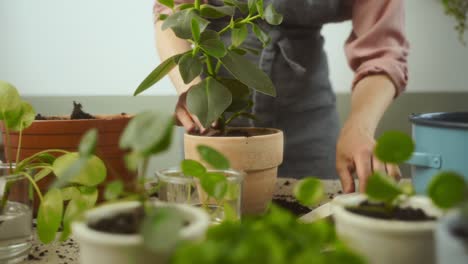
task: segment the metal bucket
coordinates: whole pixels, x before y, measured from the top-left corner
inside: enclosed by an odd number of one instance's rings
[[[427,185],[433,176],[439,172],[448,170],[457,172],[463,175],[468,181],[468,112],[449,112],[445,113],[436,113],[412,114],[409,118],[412,123],[412,132],[416,147],[412,157],[408,162],[412,167],[412,174],[413,184],[417,193],[425,193]]]

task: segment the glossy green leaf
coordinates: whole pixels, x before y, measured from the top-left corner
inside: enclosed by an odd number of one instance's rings
[[[192,31],[192,35],[193,39],[196,43],[199,42],[200,38],[200,26],[197,20],[196,19],[192,19],[191,25]]]
[[[207,53],[209,55],[218,58],[225,56],[227,51],[225,46],[223,42],[221,41],[218,33],[214,31],[210,30],[207,30],[202,33],[200,37],[200,41],[199,45],[201,49]]]
[[[80,158],[79,153],[71,153],[60,156],[56,159],[52,165],[54,173],[57,177],[63,181],[70,183],[74,183],[83,185],[88,186],[95,186],[103,182],[107,175],[107,171],[104,162],[98,157],[93,155],[86,159]]]
[[[442,172],[434,176],[431,180],[428,186],[427,191],[428,196],[430,197],[435,205],[443,209],[449,209],[455,206],[460,204],[463,200],[467,198],[468,192],[468,186],[463,176],[455,172],[449,172]]]
[[[21,101],[21,103],[20,108],[16,111],[6,113],[6,122],[9,128],[13,131],[18,131],[23,130],[28,127],[34,122],[36,113],[32,106],[27,102],[25,101]]]
[[[187,95],[187,106],[190,112],[196,115],[204,127],[208,127],[228,108],[232,101],[232,96],[227,88],[211,77],[208,77],[198,84],[191,87]]]
[[[185,84],[189,84],[191,82],[202,73],[203,68],[202,64],[197,56],[191,56],[193,55],[189,53],[182,56],[182,57],[179,62],[179,71],[183,80]]]
[[[271,42],[271,40],[270,36],[263,31],[260,27],[255,24],[251,24],[252,30],[258,39],[262,42],[264,48],[265,47]]]
[[[264,17],[267,22],[271,25],[277,25],[281,24],[283,20],[283,16],[276,11],[273,5],[274,4],[269,4],[266,8],[264,12]]]
[[[60,241],[66,241],[69,237],[71,233],[71,223],[82,215],[85,211],[89,209],[87,205],[86,201],[82,200],[78,198],[78,199],[71,200],[66,207],[63,219],[63,230],[60,236]]]
[[[315,178],[305,178],[307,179],[300,180],[295,186],[293,191],[294,195],[299,202],[306,206],[315,206],[319,204],[323,198],[325,194],[324,188],[321,181]]]
[[[152,252],[167,252],[173,249],[178,243],[180,239],[179,235],[180,231],[183,227],[185,220],[182,214],[174,207],[162,207],[160,208],[155,208],[149,212],[147,212],[147,217],[145,217],[142,226],[141,232],[143,239],[144,246]]]
[[[374,151],[375,154],[378,159],[384,162],[397,164],[403,162],[407,160],[412,156],[414,149],[414,144],[412,139],[404,133],[396,131],[388,131],[383,134],[377,141]]]
[[[91,186],[79,186],[78,188],[80,192],[80,194],[79,199],[83,200],[86,204],[88,208],[92,208],[96,204],[98,197],[99,193],[97,187],[95,186],[89,187]]]
[[[183,174],[187,176],[197,177],[202,177],[206,172],[206,168],[200,163],[194,160],[192,160],[186,159],[181,162],[181,167]]]
[[[224,174],[215,172],[209,172],[205,174],[200,178],[200,182],[203,189],[208,195],[209,196],[214,198],[217,200],[222,200],[227,192],[227,188],[228,182]]]
[[[174,9],[174,0],[156,0],[163,5],[164,5],[172,9],[173,7]]]
[[[264,15],[264,1],[262,0],[257,0],[256,3],[256,8],[258,13],[262,18]]]
[[[230,163],[228,159],[221,153],[213,148],[205,145],[197,145],[197,150],[202,160],[206,162],[208,164],[215,169],[223,170],[225,169],[229,169],[230,167]]]
[[[243,110],[249,108],[251,99],[250,100],[251,91],[247,86],[240,82],[234,79],[220,79],[220,82],[227,88],[228,88],[232,95],[232,102],[230,106],[226,109],[226,112],[235,112]]]
[[[104,199],[110,201],[110,200],[114,200],[118,198],[123,194],[124,190],[124,185],[122,181],[120,180],[114,180],[106,185],[104,193]]]
[[[80,196],[81,193],[80,192],[78,188],[79,187],[73,186],[71,187],[65,187],[60,189],[62,195],[62,199],[65,201],[69,201],[70,200],[75,199]]]
[[[236,7],[244,14],[248,13],[249,10],[248,5],[249,4],[236,0],[224,0],[224,4],[227,5],[234,6]]]
[[[248,35],[248,31],[247,26],[246,24],[243,24],[238,27],[232,29],[231,36],[231,41],[233,46],[237,47],[241,45],[244,42]]]
[[[46,244],[51,242],[55,240],[56,234],[61,224],[63,211],[63,202],[60,190],[56,189],[50,189],[43,198],[43,200],[39,207],[37,219],[37,231],[39,238],[41,242]]]
[[[94,128],[87,131],[81,140],[78,148],[79,154],[84,157],[88,157],[94,154],[95,153],[98,139],[98,133],[97,129]]]
[[[5,82],[0,80],[0,120],[4,120],[8,123],[8,117],[17,117],[20,110],[21,112],[21,106],[22,102],[17,90],[12,84]]]
[[[370,199],[378,201],[387,202],[385,203],[391,202],[397,198],[397,197],[403,193],[394,180],[388,176],[376,172],[368,178],[366,193]]]
[[[159,81],[165,76],[176,66],[178,61],[184,54],[179,54],[169,58],[157,66],[143,81],[134,92],[134,96],[135,96],[150,88],[151,87]]]
[[[203,17],[212,19],[216,19],[221,18],[227,16],[233,16],[235,12],[235,7],[231,6],[216,6],[207,4],[203,4],[202,6],[201,4],[200,15]]]
[[[175,13],[166,18],[161,27],[163,31],[164,30],[171,28],[176,36],[182,39],[190,39],[192,36],[192,20],[196,20],[200,27],[201,33],[206,27],[209,23],[209,21],[200,17],[196,13],[193,9],[185,9]]]
[[[257,6],[256,4],[257,0],[248,0],[247,3],[248,1],[249,15],[254,16],[257,12]]]
[[[259,92],[272,96],[276,96],[276,91],[274,86],[272,82],[269,77],[265,73],[252,63],[242,56],[234,52],[228,52],[221,60],[222,63],[227,70],[240,81],[249,87]]]

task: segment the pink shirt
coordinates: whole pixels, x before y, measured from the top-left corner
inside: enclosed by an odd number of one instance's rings
[[[408,80],[408,73],[407,60],[409,45],[405,36],[404,25],[405,23],[404,0],[354,0],[352,11],[352,22],[353,28],[351,33],[345,44],[345,52],[350,66],[355,73],[355,77],[353,81],[353,86],[366,76],[374,74],[387,74],[393,82],[397,90],[397,96],[405,90]],[[171,11],[156,1],[154,9],[155,14],[163,13],[167,14]],[[177,3],[192,2],[189,0],[174,0]]]

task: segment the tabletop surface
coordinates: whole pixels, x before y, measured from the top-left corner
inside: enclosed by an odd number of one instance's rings
[[[32,248],[27,260],[20,263],[22,264],[78,264],[79,262],[78,258],[79,252],[79,248],[76,242],[71,238],[64,242],[56,242],[46,245],[44,245],[34,239]],[[275,196],[286,197],[290,196],[296,181],[295,179],[280,178],[276,185]],[[339,180],[324,180],[323,182],[326,193],[326,196],[322,203],[327,202],[334,198],[334,196],[341,193],[341,188]]]

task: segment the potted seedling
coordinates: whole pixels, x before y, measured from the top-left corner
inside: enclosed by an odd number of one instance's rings
[[[428,187],[427,193],[435,205],[444,210],[449,210],[446,216],[441,219],[437,227],[436,234],[436,258],[438,264],[446,263],[457,264],[468,263],[468,185],[464,177],[457,173],[448,171],[440,173],[432,179]]]
[[[166,263],[168,258],[175,247],[180,241],[189,240],[196,240],[202,238],[210,222],[208,215],[201,209],[181,204],[155,202],[151,197],[154,191],[145,189],[145,177],[150,157],[164,151],[169,147],[172,135],[173,125],[173,118],[169,116],[162,116],[156,113],[146,112],[135,116],[128,124],[120,140],[120,146],[129,152],[126,156],[126,164],[131,171],[138,171],[139,176],[134,190],[130,192],[125,190],[122,181],[113,181],[107,185],[104,195],[108,202],[87,212],[80,221],[76,221],[73,225],[73,233],[80,246],[80,263],[85,264],[98,263],[102,264],[151,263]]]
[[[62,227],[61,239],[65,240],[69,235],[71,221],[79,212],[93,207],[96,202],[98,193],[97,185],[104,181],[106,176],[106,169],[103,162],[97,156],[93,155],[94,145],[89,141],[98,135],[96,131],[90,131],[84,138],[77,153],[58,149],[45,150],[21,160],[18,153],[20,148],[14,149],[8,147],[6,151],[10,157],[16,156],[16,162],[8,162],[1,165],[0,186],[0,263],[19,261],[26,257],[31,246],[32,230],[32,210],[31,206],[32,194],[36,193],[39,200],[39,210],[37,216],[37,231],[39,239],[44,243],[55,241],[58,230]],[[0,119],[3,123],[6,145],[9,146],[10,131],[21,131],[31,125],[34,119],[35,112],[28,103],[21,100],[15,88],[8,85],[0,85]],[[54,184],[45,192],[38,187],[39,183],[49,177],[56,177],[60,181],[60,186]],[[62,155],[58,158],[54,158],[57,153]]]
[[[433,233],[437,224],[436,219],[442,214],[431,202],[427,197],[413,195],[412,185],[408,184],[399,185],[383,172],[375,172],[368,180],[365,194],[348,195],[334,198],[332,209],[337,233],[352,249],[366,257],[369,263],[435,263],[434,244]],[[411,138],[400,132],[386,132],[378,141],[374,153],[383,162],[396,164],[406,161],[412,154],[415,147]]]
[[[83,135],[91,129],[96,128],[101,139],[98,144],[96,150],[97,155],[104,161],[108,170],[108,180],[123,179],[128,183],[133,182],[135,175],[127,170],[123,159],[125,152],[119,149],[118,141],[121,134],[131,117],[132,116],[126,114],[110,115],[92,115],[87,113],[82,110],[82,105],[74,102],[74,106],[71,115],[67,116],[46,116],[39,114],[31,115],[31,124],[23,129],[10,131],[8,141],[5,133],[7,128],[0,123],[0,127],[3,134],[5,156],[8,162],[13,162],[17,159],[21,160],[33,155],[38,152],[50,149],[60,149],[68,151],[74,151],[78,145]],[[38,185],[42,190],[46,190],[46,186],[51,183],[46,179]],[[3,81],[0,81],[1,90],[5,87],[13,87],[12,85]],[[2,97],[2,105],[6,104],[8,97]],[[17,157],[8,153],[9,148],[14,153],[18,153]],[[61,153],[55,153],[56,156]]]
[[[235,0],[220,1],[221,5],[201,4],[201,0],[195,0],[193,4],[175,5],[173,0],[159,1],[173,10],[172,15],[162,15],[158,18],[163,21],[162,29],[170,29],[180,38],[189,41],[192,45],[192,49],[182,54],[177,54],[162,62],[139,86],[133,94],[137,95],[151,87],[177,66],[184,82],[188,84],[199,77],[201,81],[191,86],[186,95],[186,103],[189,111],[198,117],[201,123],[208,131],[203,135],[195,131],[184,135],[185,158],[201,161],[196,147],[200,145],[207,145],[223,153],[231,162],[232,168],[246,172],[243,194],[242,209],[243,213],[263,213],[273,195],[277,174],[277,169],[283,159],[283,133],[279,130],[267,128],[230,128],[229,125],[238,118],[256,118],[251,112],[253,104],[251,97],[253,91],[276,97],[276,92],[271,80],[264,72],[244,57],[247,52],[259,53],[242,45],[250,29],[266,46],[271,38],[258,26],[258,21],[264,21],[272,26],[282,23],[282,16],[275,11],[271,3],[265,8],[262,0],[243,2]],[[221,19],[229,21],[223,29],[215,30],[208,27],[209,19]],[[231,36],[231,43],[224,43],[220,38],[225,35]]]
[[[242,263],[273,263],[277,264],[290,263],[345,263],[354,264],[365,263],[362,258],[351,251],[341,242],[336,238],[332,224],[326,220],[322,220],[312,223],[299,222],[296,216],[283,209],[272,205],[266,215],[254,217],[247,217],[241,221],[226,221],[218,225],[212,226],[208,231],[205,240],[193,243],[187,243],[178,248],[170,262],[176,264],[190,263],[199,264],[223,263],[227,264]],[[315,205],[320,201],[324,193],[320,180],[308,178],[299,182],[295,189],[297,199],[308,206]]]

